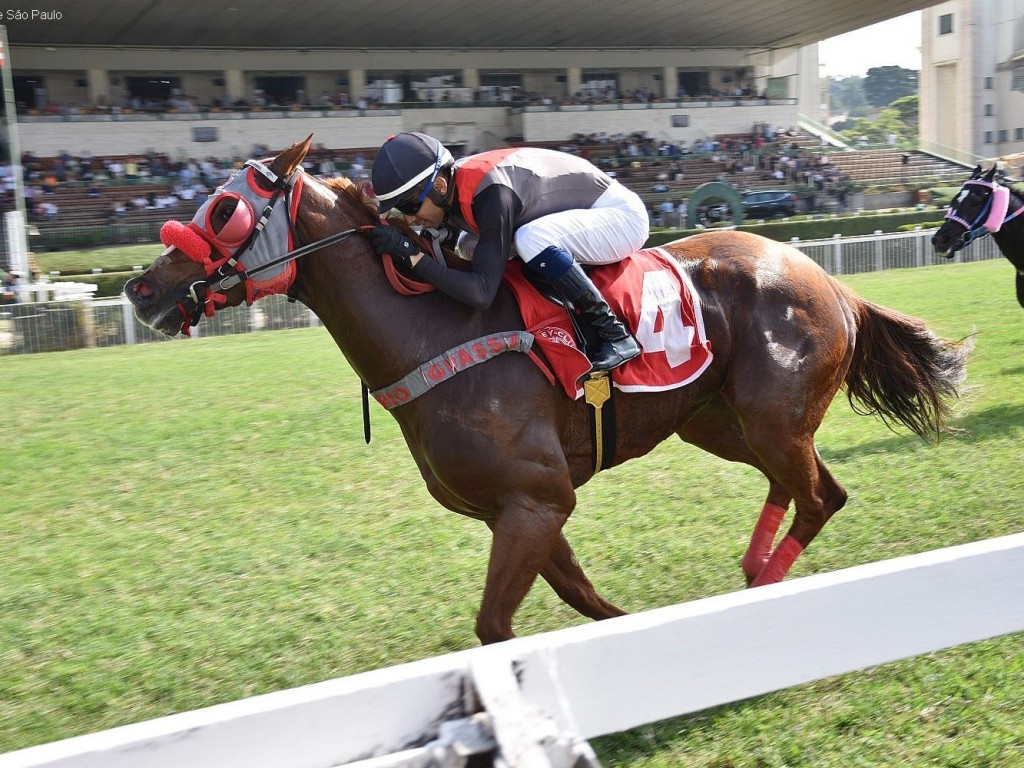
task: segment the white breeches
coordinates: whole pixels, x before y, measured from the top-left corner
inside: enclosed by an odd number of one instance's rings
[[[638,195],[615,181],[589,209],[573,209],[547,215],[519,227],[514,234],[515,250],[524,262],[528,262],[550,246],[558,246],[569,252],[577,262],[589,264],[611,263],[619,261],[642,247],[649,236],[649,220],[644,204]]]

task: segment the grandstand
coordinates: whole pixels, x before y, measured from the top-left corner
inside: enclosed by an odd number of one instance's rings
[[[525,145],[546,147],[581,153],[639,194],[649,209],[667,199],[674,202],[690,197],[698,187],[713,181],[723,182],[740,190],[808,186],[811,173],[828,167],[828,182],[820,187],[826,199],[837,191],[839,181],[861,188],[901,185],[910,188],[950,184],[963,178],[964,168],[959,165],[922,152],[888,148],[825,151],[816,137],[806,133],[787,134],[755,150],[755,134],[734,133],[710,139],[706,151],[658,152],[657,142],[650,142],[636,155],[629,154],[627,140],[592,141],[571,136],[562,141],[520,142]],[[36,201],[43,199],[56,203],[59,213],[50,221],[37,214],[30,217],[40,234],[41,250],[50,247],[75,247],[76,238],[92,245],[105,237],[113,243],[153,240],[160,225],[169,218],[189,220],[206,195],[221,179],[206,178],[194,200],[177,199],[179,163],[169,163],[162,175],[151,175],[145,166],[137,178],[113,178],[103,170],[111,165],[128,163],[139,159],[126,154],[93,157],[91,165],[99,170],[89,181],[74,177],[56,185],[50,193],[37,192]],[[357,158],[366,164],[361,176],[367,175],[377,149],[372,147],[350,148],[320,148],[309,157],[309,171],[348,174]],[[770,159],[785,155],[800,159],[780,181],[771,172]],[[148,204],[133,208],[131,200],[151,200],[172,198],[178,201],[169,207]],[[43,172],[59,160],[55,158],[34,158],[34,165]],[[215,164],[224,170],[238,165],[241,158],[224,158]],[[124,212],[117,216],[112,208],[120,202]]]

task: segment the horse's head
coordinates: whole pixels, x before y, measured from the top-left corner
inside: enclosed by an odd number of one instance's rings
[[[946,213],[944,222],[932,237],[933,247],[939,255],[950,258],[976,238],[999,230],[1007,213],[1009,202],[1009,190],[995,178],[996,166],[983,173],[980,164],[953,198]]]
[[[209,196],[188,225],[175,221],[166,222],[160,233],[166,249],[143,274],[128,281],[123,289],[141,322],[169,336],[190,331],[204,313],[210,317],[216,309],[253,301],[265,295],[286,292],[295,276],[295,262],[261,270],[269,261],[292,250],[292,224],[303,182],[301,163],[311,146],[312,134],[266,162],[250,161]]]

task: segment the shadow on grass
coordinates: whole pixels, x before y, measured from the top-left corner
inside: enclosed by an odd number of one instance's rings
[[[965,431],[965,437],[974,441],[1003,436],[1010,434],[1016,429],[1024,427],[1024,403],[999,403],[980,410],[970,412],[955,421],[954,427]]]
[[[976,411],[969,412],[953,421],[950,426],[955,430],[950,434],[943,436],[942,442],[963,440],[975,442],[1011,434],[1015,429],[1024,428],[1024,403],[1001,403]],[[921,442],[917,436],[902,430],[898,432],[887,431],[885,437],[869,442],[847,447],[819,447],[820,454],[826,462],[836,462],[861,457],[866,454],[902,453]]]

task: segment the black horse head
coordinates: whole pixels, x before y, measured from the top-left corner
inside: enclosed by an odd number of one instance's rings
[[[932,237],[932,243],[937,255],[949,258],[978,238],[992,233],[1000,251],[1017,268],[1016,289],[1018,302],[1024,308],[1024,227],[1020,226],[1024,219],[1024,202],[997,178],[995,166],[983,173],[979,164],[951,201],[942,225]]]
[[[996,204],[997,190],[1003,189],[995,177],[996,169],[995,164],[985,173],[978,164],[970,177],[952,199],[946,214],[944,222],[932,238],[932,244],[938,255],[949,258],[969,244],[972,240],[989,232],[986,223],[990,223],[990,217]]]

